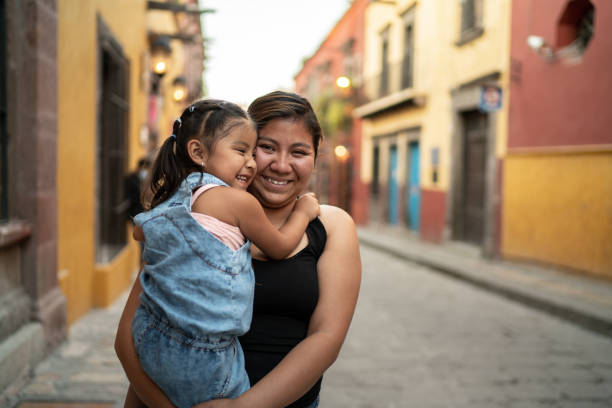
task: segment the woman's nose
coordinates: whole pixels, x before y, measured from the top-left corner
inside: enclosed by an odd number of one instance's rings
[[[273,170],[280,173],[287,173],[291,172],[291,165],[288,156],[283,154],[278,154],[273,161],[270,166],[272,170]]]

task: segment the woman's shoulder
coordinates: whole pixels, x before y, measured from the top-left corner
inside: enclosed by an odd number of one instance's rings
[[[320,214],[319,218],[321,221],[327,232],[328,239],[334,239],[335,236],[343,236],[346,234],[355,234],[355,224],[351,216],[344,210],[338,207],[327,205],[320,205]]]

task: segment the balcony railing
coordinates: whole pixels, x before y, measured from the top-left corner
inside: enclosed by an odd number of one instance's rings
[[[373,101],[394,93],[413,87],[413,72],[412,65],[409,59],[404,60],[396,63],[390,64],[383,68],[379,74],[365,79],[363,84],[366,101]]]

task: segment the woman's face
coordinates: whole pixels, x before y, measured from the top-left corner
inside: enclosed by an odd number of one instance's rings
[[[284,119],[276,119],[271,121],[259,132],[255,157],[257,165],[257,174],[248,190],[260,201],[263,207],[277,208],[294,203],[298,195],[305,191],[307,187],[314,168],[315,158],[315,153],[312,136],[304,126],[302,120]]]

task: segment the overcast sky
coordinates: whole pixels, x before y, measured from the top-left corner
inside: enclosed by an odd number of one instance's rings
[[[217,13],[203,14],[203,34],[212,41],[206,43],[205,81],[208,89],[208,96],[227,100],[246,105],[255,98],[278,88],[293,89],[293,77],[300,69],[303,58],[311,56],[317,49],[328,33],[348,8],[351,3],[347,0],[200,0],[201,7],[215,9]]]

